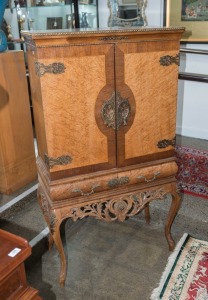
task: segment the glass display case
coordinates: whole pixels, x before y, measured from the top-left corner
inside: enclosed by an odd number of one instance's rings
[[[96,28],[99,26],[98,15],[98,0],[64,0],[66,1],[58,0],[20,0],[16,1],[16,5],[18,21],[20,31],[23,30],[48,30],[78,28]]]

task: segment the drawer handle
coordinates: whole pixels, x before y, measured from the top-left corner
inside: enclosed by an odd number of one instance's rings
[[[93,184],[91,191],[89,192],[84,193],[86,192],[84,192],[80,189],[76,189],[72,190],[72,192],[77,193],[79,193],[83,196],[88,196],[94,194],[95,190],[94,192],[95,188],[100,187],[100,185],[99,184],[95,184],[94,186]]]
[[[150,179],[148,179],[144,176],[138,176],[137,178],[139,179],[144,178],[144,181],[147,182],[151,182],[157,179],[157,176],[160,175],[160,172],[155,172],[152,178]]]
[[[122,185],[128,184],[130,181],[129,177],[124,176],[126,177],[116,178],[112,179],[108,181],[108,185],[110,188],[114,188],[119,186]]]

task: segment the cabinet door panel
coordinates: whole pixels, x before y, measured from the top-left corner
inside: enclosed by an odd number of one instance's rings
[[[114,89],[114,60],[114,47],[111,45],[106,45],[102,47],[95,45],[89,46],[77,46],[52,48],[49,56],[54,58],[47,58],[47,50],[43,49],[39,58],[39,62],[45,65],[49,65],[55,62],[63,63],[65,68],[64,73],[55,75],[46,73],[41,77],[41,84],[43,103],[43,107],[45,118],[45,126],[48,152],[46,159],[50,167],[51,162],[50,174],[53,178],[57,178],[111,168],[116,165],[115,136],[115,132],[108,130],[104,132],[99,128],[95,117],[96,113],[96,103],[99,99],[101,90],[107,85],[109,91]],[[53,164],[56,159],[61,157],[70,157],[70,162],[66,164]]]
[[[119,69],[121,75],[123,68],[123,84],[120,77],[116,82],[116,90],[121,90],[124,84],[132,91],[135,104],[131,110],[131,115],[133,119],[130,125],[125,126],[119,130],[117,134],[118,142],[118,164],[119,166],[166,158],[173,156],[174,142],[176,122],[176,112],[178,65],[177,66],[178,42],[171,41],[161,42],[150,42],[121,44],[116,47],[116,74]],[[167,55],[173,57],[173,63],[167,66],[161,65],[160,59]]]

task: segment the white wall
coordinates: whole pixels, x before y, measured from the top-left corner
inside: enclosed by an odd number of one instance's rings
[[[164,1],[162,0],[147,0],[147,4],[145,12],[146,12],[145,14],[147,18],[147,25],[152,27],[159,26],[163,26],[163,5]]]
[[[186,136],[198,138],[208,140],[208,83],[195,82],[191,81],[183,80],[179,80],[178,106],[177,121],[177,133]],[[188,54],[182,54],[181,57],[180,71],[185,72],[195,73],[202,74],[208,74],[208,55]],[[186,48],[208,50],[208,44],[186,44]]]

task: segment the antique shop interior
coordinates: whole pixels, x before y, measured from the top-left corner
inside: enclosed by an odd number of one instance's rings
[[[208,1],[198,0],[0,0],[0,241],[0,299],[89,300],[208,299],[208,120],[207,116],[208,106]],[[194,257],[182,286],[178,287],[181,269],[176,265],[183,264],[193,247],[184,254],[185,249],[192,243],[202,248],[206,272],[200,284],[196,283],[199,273],[200,258]],[[172,297],[177,289],[177,298]]]

